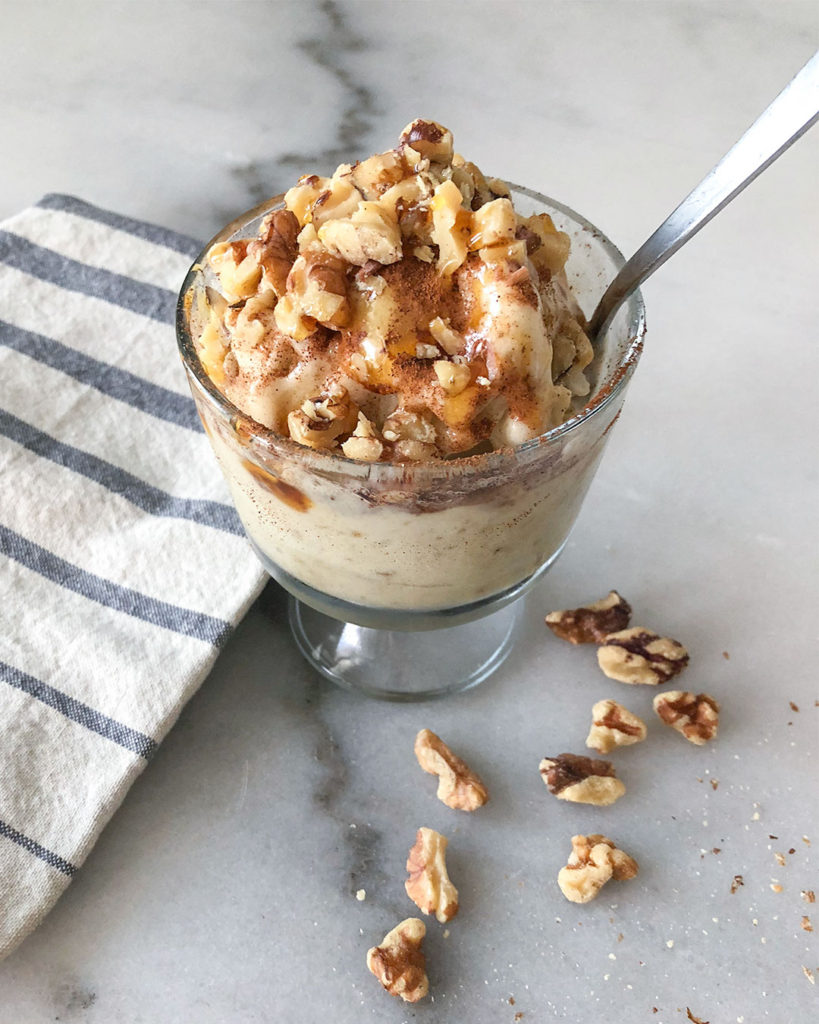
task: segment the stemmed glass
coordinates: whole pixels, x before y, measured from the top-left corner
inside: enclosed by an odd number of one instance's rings
[[[595,358],[588,372],[592,391],[567,421],[538,438],[511,449],[411,464],[365,463],[305,447],[262,426],[229,402],[203,369],[196,347],[213,296],[206,255],[214,243],[254,237],[263,218],[284,201],[278,195],[232,222],[210,242],[189,271],[180,294],[176,324],[179,347],[196,405],[248,536],[264,567],[290,594],[290,625],[299,650],[322,675],[342,686],[389,700],[420,700],[456,692],[485,680],[503,661],[511,647],[523,595],[559,556],[578,514],[640,354],[645,331],[644,307],[638,291],[622,306],[595,341]],[[573,242],[566,270],[571,288],[587,316],[624,261],[619,251],[596,227],[566,206],[530,190],[512,186],[512,197],[519,214],[548,213]]]

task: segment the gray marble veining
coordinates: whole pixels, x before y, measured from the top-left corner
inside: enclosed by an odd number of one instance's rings
[[[819,887],[817,791],[819,728],[815,675],[816,541],[816,310],[810,276],[819,255],[815,180],[819,134],[804,138],[647,285],[648,344],[608,451],[565,554],[527,601],[520,639],[504,668],[484,687],[437,705],[397,707],[355,698],[314,678],[289,640],[283,595],[272,585],[264,592],[53,912],[0,970],[0,1024],[232,1024],[442,1021],[446,1024],[686,1022],[686,1011],[713,1024],[803,1024],[819,1015],[819,914],[800,894]],[[297,175],[388,147],[413,115],[433,116],[452,128],[460,150],[488,170],[539,188],[585,212],[628,250],[645,237],[810,56],[819,37],[819,12],[812,3],[778,2],[398,3],[3,3],[1,215],[8,215],[48,191],[62,191],[202,237]],[[716,694],[724,708],[720,740],[700,751],[654,725],[645,743],[614,755],[629,793],[603,811],[554,801],[537,775],[541,756],[582,748],[593,701],[613,695],[650,720],[651,694],[624,689],[600,676],[592,652],[560,645],[543,627],[544,611],[598,597],[613,585],[629,598],[639,619],[684,641],[693,655],[683,685]],[[422,823],[450,836],[449,866],[463,905],[448,931],[430,921],[427,946],[433,1000],[410,1008],[388,997],[364,968],[365,950],[414,908],[403,893],[406,853]],[[569,905],[554,886],[575,831],[607,831],[641,862],[637,880],[611,885],[586,908]],[[414,734],[425,725],[438,731],[484,775],[493,794],[487,807],[468,817],[444,808],[411,754]]]

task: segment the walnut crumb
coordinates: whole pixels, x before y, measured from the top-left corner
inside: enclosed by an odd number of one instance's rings
[[[815,903],[815,892],[812,890],[802,890],[801,893],[802,899],[806,902],[811,904]]]
[[[457,890],[449,878],[445,861],[445,856],[448,840],[435,830],[423,827],[417,831],[415,844],[409,851],[406,867],[410,875],[404,885],[407,894],[424,914],[434,913],[439,922],[444,923],[452,919],[458,911],[459,906]]]
[[[416,758],[424,771],[440,776],[437,793],[438,799],[451,808],[467,811],[473,811],[486,803],[489,797],[487,788],[478,775],[474,772],[434,733],[428,729],[423,729],[417,734],[414,747]]]
[[[809,932],[813,932],[813,927],[809,917],[807,915],[803,915],[801,921],[801,927],[804,931]]]
[[[603,643],[608,635],[626,628],[631,617],[631,606],[613,589],[606,597],[592,604],[574,609],[550,612],[545,619],[546,624],[557,636],[574,644]]]
[[[398,996],[406,1002],[417,1002],[428,994],[428,982],[425,957],[421,947],[426,930],[423,922],[415,917],[403,921],[387,934],[380,945],[371,948],[367,954],[367,966],[391,995]]]
[[[660,719],[695,745],[702,745],[716,737],[719,725],[719,706],[712,696],[702,693],[696,694],[686,691],[668,691],[655,696],[653,703],[654,709]]]
[[[563,753],[555,757],[542,759],[539,766],[540,773],[549,791],[559,799],[602,806],[612,804],[625,793],[625,785],[617,777],[612,763],[569,753]]]
[[[637,716],[614,700],[609,699],[595,703],[592,709],[592,725],[586,740],[586,746],[604,755],[614,748],[638,743],[645,739],[647,732],[645,723]]]
[[[602,888],[610,879],[625,880],[635,877],[639,870],[635,860],[618,848],[612,840],[599,834],[572,836],[572,852],[565,867],[558,873],[558,884],[565,898],[574,903],[586,903],[594,899]]]
[[[666,682],[685,668],[689,661],[689,656],[684,646],[674,639],[663,637],[652,631],[641,627],[634,627],[609,634],[597,652],[599,666],[606,676],[625,683],[655,685]]]

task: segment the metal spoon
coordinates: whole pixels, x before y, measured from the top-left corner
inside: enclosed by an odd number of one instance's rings
[[[791,145],[819,120],[819,52],[817,52],[722,159],[680,204],[625,264],[605,291],[589,321],[588,333],[592,342],[625,299]]]

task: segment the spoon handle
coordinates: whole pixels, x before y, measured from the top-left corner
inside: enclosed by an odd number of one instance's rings
[[[589,336],[593,339],[609,318],[627,297],[819,119],[819,53],[818,51],[760,116],[733,147],[622,267],[601,298],[589,322]]]

